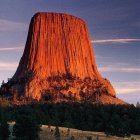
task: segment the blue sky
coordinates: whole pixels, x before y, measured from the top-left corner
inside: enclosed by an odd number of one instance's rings
[[[102,75],[111,81],[117,93],[117,96],[121,98],[130,103],[135,103],[140,100],[140,9],[140,0],[23,0],[0,0],[0,83],[3,80],[7,81],[7,77],[8,78],[12,77],[16,69],[23,52],[27,36],[28,30],[28,26],[30,22],[31,17],[38,11],[59,12],[68,13],[80,17],[85,20],[88,26],[91,40],[95,54],[97,64]]]

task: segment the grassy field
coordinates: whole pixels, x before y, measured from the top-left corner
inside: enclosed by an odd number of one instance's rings
[[[100,132],[84,131],[79,130],[75,129],[71,129],[70,127],[69,131],[70,129],[69,133],[69,137],[68,134],[68,128],[60,127],[59,128],[60,132],[61,140],[68,140],[68,138],[72,137],[73,135],[75,139],[73,140],[87,140],[87,137],[90,136],[92,137],[92,140],[131,140],[131,138],[135,138],[136,140],[140,140],[140,136],[133,135],[129,138],[122,138],[113,136],[107,137],[104,133]],[[41,130],[42,128],[41,134],[40,132],[41,140],[55,140],[54,136],[54,132],[55,128],[54,126],[49,127],[46,125],[42,125]]]
[[[135,140],[140,140],[140,135],[131,135],[131,137],[127,138],[123,138],[112,136],[107,137],[103,132],[97,132],[89,131],[85,131],[69,128],[69,131],[68,128],[63,127],[59,127],[60,135],[60,140],[88,140],[87,137],[91,136],[92,138],[92,140],[131,140],[133,138],[137,139]],[[54,136],[55,128],[56,127],[52,126],[42,125],[41,128],[40,136],[41,140],[56,140]],[[12,133],[12,127],[13,129],[14,122],[8,124],[10,124],[10,130]],[[11,134],[10,140],[12,139],[12,135]],[[74,139],[71,138],[73,137]]]

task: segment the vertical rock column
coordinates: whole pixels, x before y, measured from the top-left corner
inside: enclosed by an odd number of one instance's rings
[[[97,69],[91,43],[90,40],[87,27],[84,21],[79,18],[70,15],[58,13],[37,13],[32,17],[30,25],[27,40],[24,52],[16,72],[12,79],[15,80],[31,76],[30,77],[31,80],[21,85],[14,86],[19,88],[17,89],[27,96],[37,99],[41,98],[41,90],[45,88],[46,85],[45,80],[47,77],[66,74],[70,74],[73,76],[83,79],[86,77],[90,77],[92,79],[97,79],[107,87],[110,95],[115,96],[115,92],[109,81],[104,80],[99,73]]]

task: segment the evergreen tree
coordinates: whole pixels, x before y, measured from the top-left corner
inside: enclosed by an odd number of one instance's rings
[[[0,105],[0,122],[1,122],[3,118],[2,113],[2,107]]]
[[[87,140],[92,140],[92,136],[87,136],[87,138],[86,136]]]
[[[15,136],[17,140],[19,139],[34,140],[38,140],[40,139],[39,136],[40,127],[33,119],[28,116],[26,116],[22,115],[21,117],[20,115],[16,121],[16,124],[14,125],[13,132],[13,136]]]
[[[75,138],[76,137],[72,136],[68,139],[70,140],[74,140]]]
[[[5,121],[4,121],[0,123],[0,140],[4,140],[8,139],[8,138],[10,134],[9,128],[9,124]]]
[[[0,105],[0,140],[4,140],[8,139],[9,135],[10,135],[9,126],[9,125],[4,117],[2,110],[2,108]]]
[[[3,86],[5,83],[3,79],[2,84]]]
[[[60,140],[60,135],[59,128],[60,127],[56,126],[54,135],[56,139],[56,140]]]
[[[70,129],[68,127],[67,132],[67,137],[70,137]]]

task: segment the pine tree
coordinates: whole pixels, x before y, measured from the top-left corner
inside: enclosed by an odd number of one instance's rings
[[[9,135],[10,135],[9,126],[9,125],[4,117],[1,105],[0,108],[0,140],[4,140],[8,139]]]
[[[56,140],[60,140],[60,135],[59,128],[60,127],[56,126],[54,135],[56,139]]]
[[[2,112],[2,107],[0,105],[0,123],[3,119]]]
[[[2,84],[3,86],[5,83],[3,79]]]
[[[87,138],[86,136],[87,140],[92,140],[92,136],[87,136]]]
[[[70,129],[68,127],[67,132],[67,137],[70,137]]]
[[[8,138],[10,134],[9,128],[9,124],[5,121],[3,122],[1,122],[0,125],[0,138],[1,140],[5,140],[8,139]]]
[[[16,124],[14,125],[13,132],[13,136],[14,136],[18,139],[34,140],[38,140],[40,139],[39,136],[40,127],[33,119],[28,116],[26,116],[22,115],[21,117],[20,115],[16,121]]]

